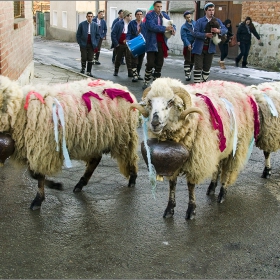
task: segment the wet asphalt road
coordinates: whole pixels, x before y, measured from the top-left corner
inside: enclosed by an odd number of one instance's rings
[[[89,183],[81,193],[74,194],[72,190],[84,171],[84,163],[75,161],[73,169],[65,169],[53,179],[62,182],[64,186],[62,191],[46,188],[46,199],[40,211],[29,211],[29,206],[36,193],[37,187],[36,181],[29,178],[25,167],[15,167],[9,160],[1,170],[0,175],[0,227],[0,278],[73,278],[94,278],[166,279],[215,278],[279,278],[280,272],[280,161],[279,152],[273,154],[272,158],[273,176],[267,180],[260,178],[263,167],[263,159],[262,152],[256,148],[235,184],[229,188],[226,200],[223,204],[216,204],[217,195],[208,197],[206,193],[209,181],[196,187],[197,210],[196,218],[190,222],[184,220],[188,197],[186,182],[183,176],[179,178],[176,194],[177,204],[174,217],[170,219],[163,219],[162,215],[168,201],[168,181],[158,182],[155,200],[152,195],[146,166],[142,158],[139,145],[139,170],[136,187],[128,189],[126,179],[119,174],[116,163],[108,156],[104,156]],[[58,80],[67,81],[83,78],[74,73],[50,66],[41,66],[36,64],[34,83],[43,82],[52,83]],[[63,43],[47,42],[43,45],[35,41],[35,58],[38,62],[38,47],[43,54],[47,45],[55,48]],[[112,78],[110,70],[100,70],[100,76]],[[139,98],[141,93],[140,86],[132,85]],[[124,76],[119,80],[131,86],[131,82]],[[176,65],[171,64],[169,70],[173,76]],[[222,79],[226,74],[215,74],[215,78]],[[142,140],[142,131],[139,127],[140,142]],[[254,79],[255,84],[264,80]],[[73,46],[74,52],[78,58],[77,50]],[[78,64],[72,57],[73,65]],[[56,73],[50,78],[50,73]]]

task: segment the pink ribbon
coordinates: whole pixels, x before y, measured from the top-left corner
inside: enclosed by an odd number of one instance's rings
[[[103,100],[104,99],[100,98],[98,94],[92,92],[92,91],[88,91],[90,92],[85,93],[82,95],[82,99],[83,99],[87,107],[89,113],[91,110],[91,104],[90,97],[93,97],[99,100]]]
[[[256,142],[257,140],[257,136],[259,135],[260,129],[260,123],[259,118],[258,107],[255,101],[252,97],[249,96],[250,101],[252,109],[253,109],[254,121],[254,137]]]
[[[30,93],[29,91],[26,97],[26,101],[24,107],[25,110],[29,109],[28,108],[30,97],[33,93],[39,100],[40,100],[43,105],[45,102],[42,96],[38,93],[34,91],[30,91]]]
[[[100,80],[99,78],[98,80],[94,80],[88,83],[88,86],[93,86],[91,87],[98,86],[104,86],[105,84],[105,82]]]
[[[117,97],[121,97],[125,99],[131,103],[133,103],[134,102],[129,93],[130,92],[126,92],[122,90],[113,88],[108,88],[110,89],[104,89],[103,93],[105,93],[106,91],[107,94],[112,100]]]
[[[197,93],[196,92],[196,96],[198,96],[202,98],[206,104],[209,110],[211,118],[213,128],[219,131],[219,135],[218,136],[220,141],[219,148],[221,152],[225,150],[226,146],[226,139],[224,134],[223,125],[222,121],[218,113],[211,100],[207,96]]]

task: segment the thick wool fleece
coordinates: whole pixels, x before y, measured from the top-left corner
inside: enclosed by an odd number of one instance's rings
[[[262,150],[269,152],[274,152],[280,149],[280,129],[279,131],[280,123],[280,82],[267,82],[254,86],[250,86],[246,88],[246,92],[251,95],[253,94],[258,104],[259,109],[260,121],[260,132],[256,144],[256,146]],[[264,93],[271,99],[275,106],[278,112],[278,117],[272,115],[267,101],[265,98]]]
[[[221,179],[228,184],[234,183],[240,171],[246,162],[249,146],[254,135],[254,117],[252,108],[250,104],[249,96],[245,93],[243,85],[237,83],[221,81],[210,81],[205,83],[190,85],[183,85],[180,81],[168,78],[163,78],[155,81],[145,99],[146,101],[156,96],[163,96],[168,99],[175,97],[171,87],[182,87],[190,94],[192,102],[192,107],[199,107],[203,112],[203,116],[196,113],[190,114],[185,121],[179,120],[180,112],[175,105],[170,113],[167,124],[161,134],[152,136],[164,140],[169,139],[183,144],[190,152],[190,156],[180,171],[185,173],[189,182],[194,184],[198,184],[211,177],[221,160],[225,160],[223,164]],[[226,148],[222,153],[219,149],[219,144],[218,131],[213,128],[212,122],[208,107],[203,99],[194,94],[199,93],[209,97],[221,118],[223,123],[224,134],[226,138]],[[229,115],[224,102],[221,98],[225,98],[233,105],[237,123],[238,140],[236,154],[232,157],[233,146],[234,124],[233,118]],[[181,99],[177,97],[176,102],[182,103]]]
[[[129,166],[137,166],[137,153],[138,137],[137,132],[138,112],[130,109],[130,102],[120,97],[111,100],[106,94],[102,94],[103,90],[109,88],[116,88],[128,92],[127,88],[109,81],[102,81],[105,85],[97,86],[89,86],[91,80],[84,80],[70,83],[51,86],[42,85],[26,86],[20,89],[17,84],[0,75],[0,100],[5,100],[7,110],[2,106],[2,115],[7,116],[5,120],[1,119],[0,131],[9,131],[15,142],[16,149],[12,157],[15,161],[28,164],[34,172],[48,175],[52,175],[60,171],[63,165],[64,158],[62,152],[62,126],[59,124],[59,143],[60,151],[56,152],[56,146],[52,111],[55,97],[60,102],[64,111],[66,145],[71,159],[87,161],[94,157],[99,156],[103,153],[111,153],[112,157],[117,159],[121,173],[128,178],[130,174]],[[90,91],[97,93],[102,100],[90,97],[92,108],[89,112],[82,98],[83,94]],[[45,104],[41,103],[34,95],[31,95],[27,111],[23,108],[29,91],[34,91],[38,93],[44,98]],[[133,100],[137,102],[135,97],[130,93]]]

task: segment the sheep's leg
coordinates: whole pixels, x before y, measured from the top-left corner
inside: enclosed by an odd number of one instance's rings
[[[217,171],[213,173],[211,182],[207,190],[207,193],[205,194],[209,195],[213,195],[215,194],[215,190],[217,186],[220,173],[220,169],[217,170]]]
[[[163,218],[169,218],[173,216],[174,214],[174,209],[176,206],[175,192],[176,192],[177,177],[176,176],[173,180],[169,180],[169,199],[167,207],[164,212]]]
[[[130,171],[130,175],[129,180],[128,187],[135,187],[136,183],[137,174],[137,170],[135,166],[131,166]]]
[[[101,155],[100,157],[92,158],[88,163],[87,161],[87,166],[86,170],[84,174],[80,179],[78,183],[76,185],[73,190],[73,192],[80,192],[84,186],[86,186],[92,175],[94,171],[100,162],[102,157]]]
[[[265,167],[262,174],[261,178],[265,178],[266,179],[270,178],[271,174],[271,167],[270,156],[270,152],[268,152],[264,151],[263,154],[264,152],[265,160]]]
[[[38,190],[36,196],[32,202],[30,206],[30,209],[35,210],[40,209],[42,203],[45,199],[44,184],[45,186],[45,175],[39,174],[37,174],[33,173],[36,178],[38,181]]]
[[[196,213],[195,212],[196,205],[195,200],[195,184],[189,183],[188,181],[187,186],[188,184],[189,198],[188,208],[186,212],[186,220],[188,220],[193,219]]]
[[[217,201],[219,202],[217,203],[221,203],[224,202],[227,192],[227,185],[224,183],[223,183],[221,188],[220,189],[220,190]]]

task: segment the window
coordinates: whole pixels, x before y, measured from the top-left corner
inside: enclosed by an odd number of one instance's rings
[[[53,11],[53,26],[57,26],[57,11]]]
[[[64,11],[62,13],[62,26],[63,28],[67,28],[67,13],[68,12]]]
[[[24,1],[14,1],[14,18],[24,18]]]

